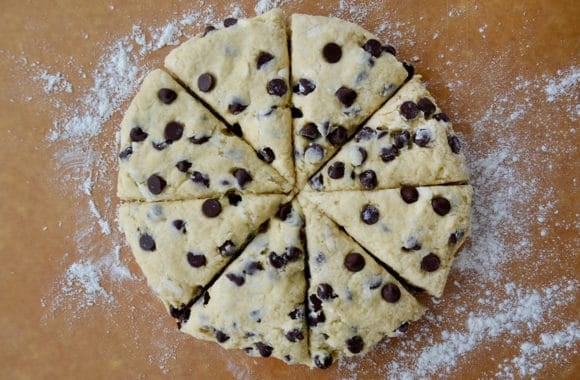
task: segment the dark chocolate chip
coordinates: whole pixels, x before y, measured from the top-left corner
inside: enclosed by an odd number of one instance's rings
[[[282,96],[287,93],[288,88],[285,81],[282,79],[276,78],[269,81],[267,86],[267,90],[268,94],[276,96]]]
[[[119,158],[124,160],[129,158],[132,155],[133,151],[131,146],[129,146],[123,150],[119,155]]]
[[[223,24],[226,28],[234,25],[237,24],[238,20],[236,18],[230,17],[225,19],[224,18]]]
[[[442,197],[436,197],[431,200],[432,207],[435,212],[436,213],[441,216],[443,216],[447,214],[451,210],[451,206],[449,201],[446,198]]]
[[[152,236],[146,233],[145,233],[140,236],[139,243],[140,247],[145,251],[155,251],[156,249],[156,245],[155,241]]]
[[[233,102],[228,105],[228,109],[230,113],[234,114],[238,114],[245,110],[247,107],[248,106],[241,103],[238,101],[234,100]]]
[[[316,312],[320,311],[322,308],[322,301],[314,294],[313,294],[309,296],[310,303],[312,306],[312,310]]]
[[[257,154],[259,158],[263,161],[267,163],[272,163],[275,159],[276,157],[274,152],[271,148],[267,147],[261,149]]]
[[[269,261],[272,266],[277,269],[281,268],[286,264],[286,260],[284,256],[281,256],[277,254],[273,250],[269,255]]]
[[[289,355],[285,355],[284,358],[284,360],[287,362],[291,362],[292,360],[292,356],[288,354]]]
[[[228,273],[226,276],[227,278],[238,286],[240,287],[241,286],[245,283],[245,280],[243,276],[235,274],[236,273]]]
[[[195,183],[201,184],[205,186],[207,188],[209,188],[210,183],[209,176],[205,174],[198,171],[193,171],[190,176],[190,179]]]
[[[197,268],[204,266],[207,264],[207,260],[204,254],[195,254],[191,252],[187,252],[187,260],[188,262],[192,267]]]
[[[334,130],[327,135],[327,138],[332,145],[335,146],[339,146],[345,143],[348,138],[348,134],[346,129],[345,128],[341,126],[337,126]]]
[[[358,142],[363,141],[367,141],[374,137],[376,133],[376,131],[370,127],[364,126],[359,130],[355,136],[355,140]]]
[[[259,352],[262,357],[270,357],[273,351],[273,347],[266,344],[262,342],[257,342],[255,345]]]
[[[372,279],[370,283],[369,284],[369,289],[373,290],[376,289],[382,285],[382,278],[378,277],[373,279]]]
[[[233,125],[227,127],[227,129],[233,133],[235,135],[239,137],[243,137],[243,133],[241,127],[238,123],[234,123]]]
[[[399,326],[396,330],[396,331],[401,333],[405,333],[407,332],[409,328],[409,323],[407,322],[405,322]]]
[[[362,148],[364,147],[359,147],[358,150],[361,156],[361,160],[360,164],[362,165],[367,159],[368,155],[366,149]]]
[[[183,220],[177,219],[172,222],[172,224],[177,230],[183,232],[181,233],[185,233],[187,232],[186,230],[185,223]]]
[[[408,130],[404,130],[402,131],[396,132],[394,135],[394,145],[397,149],[401,149],[408,146],[411,142],[411,135],[409,131]]]
[[[206,305],[209,303],[211,297],[210,296],[209,292],[205,291],[203,295],[203,304]]]
[[[188,320],[190,316],[191,309],[191,305],[185,305],[183,304],[179,306],[181,307],[175,307],[172,305],[170,305],[170,315],[174,318],[178,320],[178,323],[186,323]]]
[[[322,189],[324,182],[324,178],[321,172],[320,174],[313,176],[309,181],[310,186],[314,189],[318,191],[322,190]]]
[[[285,221],[289,215],[292,211],[292,207],[291,202],[281,204],[277,211],[275,217],[283,221]]]
[[[148,136],[149,135],[145,132],[139,127],[135,127],[131,129],[130,133],[130,137],[131,141],[136,142],[140,142],[145,140]]]
[[[401,293],[400,289],[399,288],[396,284],[392,283],[387,283],[382,287],[381,292],[382,298],[386,301],[390,303],[395,303],[400,299]]]
[[[362,47],[364,50],[374,57],[378,57],[381,55],[382,51],[382,45],[378,40],[374,39],[368,39]]]
[[[433,118],[434,119],[438,121],[446,122],[450,122],[450,118],[449,117],[446,113],[441,112],[434,115]]]
[[[349,271],[354,272],[358,272],[364,268],[365,266],[365,260],[363,256],[359,253],[355,252],[350,252],[352,253],[347,254],[344,260],[344,265]]]
[[[300,307],[299,307],[295,309],[288,314],[291,319],[295,320],[304,318],[304,310]]]
[[[419,110],[423,111],[425,118],[429,118],[436,110],[436,106],[435,105],[429,98],[425,97],[423,97],[418,101],[417,106]]]
[[[297,247],[294,246],[290,246],[285,249],[284,258],[287,262],[291,262],[296,260],[303,254],[302,250]]]
[[[300,109],[295,107],[291,107],[291,114],[292,118],[301,118],[303,117],[303,113]]]
[[[236,249],[235,244],[230,240],[226,240],[218,249],[220,254],[227,257],[232,255],[235,253]]]
[[[421,250],[422,247],[418,240],[414,237],[411,237],[407,239],[406,240],[401,248],[404,252],[416,251]]]
[[[399,151],[396,146],[393,145],[389,147],[383,147],[381,150],[381,158],[383,162],[388,162],[392,161],[398,156],[399,152]]]
[[[342,55],[342,48],[338,45],[335,43],[328,43],[323,47],[322,54],[325,60],[329,63],[335,63],[339,61],[341,59]]]
[[[396,56],[396,50],[392,45],[386,44],[382,47],[383,51],[384,51],[394,56]]]
[[[410,204],[415,202],[418,200],[419,196],[418,190],[414,187],[410,186],[403,186],[400,191],[400,194],[402,198],[406,203]]]
[[[203,37],[204,37],[209,33],[216,30],[216,28],[212,25],[207,25],[204,30]]]
[[[215,337],[218,343],[223,343],[230,339],[230,337],[226,334],[223,332],[219,330],[216,330],[215,333]]]
[[[360,181],[362,186],[367,190],[373,190],[378,184],[377,177],[375,171],[371,170],[367,170],[360,173],[359,178]]]
[[[258,228],[258,233],[264,233],[268,231],[269,227],[269,220],[267,220],[261,224]]]
[[[218,199],[208,199],[203,202],[202,207],[202,211],[205,216],[209,218],[217,217],[221,212],[222,210],[221,204]]]
[[[336,161],[329,166],[328,171],[328,176],[333,179],[339,179],[344,177],[345,167],[344,163],[340,161]]]
[[[260,271],[264,270],[262,263],[258,261],[251,261],[245,265],[244,273],[250,275],[252,275],[259,271]]]
[[[387,130],[381,130],[379,131],[378,132],[377,139],[379,140],[383,138],[384,137],[389,136],[390,132]]]
[[[317,126],[313,123],[312,122],[308,122],[300,129],[299,134],[304,137],[308,139],[313,140],[318,138],[321,136]]]
[[[335,95],[338,99],[345,107],[349,107],[353,104],[357,97],[357,95],[356,91],[346,87],[340,87],[335,93]]]
[[[433,272],[440,268],[440,260],[438,256],[433,253],[429,253],[429,254],[423,257],[421,261],[421,269],[426,272]]]
[[[176,165],[176,167],[180,172],[184,172],[185,173],[191,168],[192,164],[192,163],[186,160],[181,160],[183,161],[179,161]]]
[[[182,124],[178,122],[172,121],[168,123],[167,123],[164,130],[164,135],[168,143],[171,143],[178,140],[182,137],[184,128],[183,124]]]
[[[318,354],[314,356],[314,363],[316,367],[321,369],[325,369],[329,368],[332,364],[333,360],[332,356],[328,354],[323,356],[319,356]]]
[[[159,194],[163,191],[167,184],[166,182],[161,176],[154,174],[149,177],[147,181],[147,185],[149,190],[152,194],[158,195]]]
[[[297,84],[293,86],[293,92],[302,95],[307,95],[314,91],[316,89],[316,85],[314,82],[310,80],[305,78],[300,78],[302,79],[299,79]]]
[[[212,74],[208,73],[203,73],[205,74],[201,74],[198,78],[197,84],[200,91],[204,92],[208,92],[212,90],[215,86],[215,79]]]
[[[405,62],[403,62],[403,65],[406,70],[408,74],[407,79],[405,80],[410,80],[413,76],[415,71],[413,65],[409,63]]]
[[[295,342],[300,341],[304,339],[304,336],[302,332],[298,329],[293,329],[295,330],[288,331],[285,335],[286,338],[291,342]]]
[[[246,169],[240,168],[235,168],[233,171],[233,175],[236,179],[241,189],[244,189],[247,184],[253,180],[252,176],[250,174]]]
[[[233,192],[230,192],[226,194],[230,205],[236,206],[242,201],[242,197],[240,195]]]
[[[360,353],[363,350],[364,346],[364,342],[361,336],[354,336],[353,337],[347,340],[346,339],[346,344],[347,348],[351,353],[356,354]]]
[[[414,143],[420,147],[424,147],[428,145],[431,140],[431,133],[429,129],[418,129],[415,133],[414,139]]]
[[[274,56],[271,54],[267,52],[261,51],[256,60],[256,66],[258,70],[265,64],[269,62],[274,59]]]
[[[368,225],[372,225],[378,222],[380,214],[378,209],[374,206],[369,204],[365,204],[367,205],[364,205],[361,211],[360,216],[363,222]]]
[[[416,104],[412,101],[406,101],[401,104],[400,109],[400,114],[407,120],[411,120],[417,117],[418,113],[419,113],[419,109]]]
[[[212,137],[210,136],[203,136],[199,137],[195,136],[193,136],[189,138],[189,141],[194,144],[199,145],[206,143]]]
[[[167,88],[161,88],[158,92],[158,97],[162,103],[167,104],[171,104],[177,98],[177,94],[174,90]]]
[[[338,295],[334,294],[332,286],[326,283],[323,283],[318,285],[317,289],[317,293],[318,297],[322,300],[328,300],[332,298],[336,298],[337,296]]]
[[[171,142],[161,141],[163,142],[152,142],[152,144],[153,148],[159,151],[161,151],[168,147]]]
[[[461,149],[461,145],[460,141],[458,137],[454,135],[450,135],[447,139],[449,145],[453,153],[458,154],[459,154]]]
[[[462,230],[458,230],[450,234],[448,241],[449,244],[456,244],[462,239],[464,235],[464,231]]]

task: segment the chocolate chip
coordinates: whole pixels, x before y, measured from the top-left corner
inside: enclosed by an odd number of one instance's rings
[[[363,256],[359,253],[355,252],[350,252],[352,253],[347,254],[344,260],[344,265],[349,271],[354,272],[358,272],[364,268],[365,266],[365,260]]]
[[[339,161],[337,161],[330,165],[328,169],[328,174],[330,178],[335,179],[339,179],[344,177],[345,167],[344,163]]]
[[[431,200],[432,207],[435,212],[436,213],[441,216],[443,216],[447,214],[451,210],[451,206],[449,201],[446,198],[442,197],[436,197]]]
[[[429,254],[423,257],[421,261],[421,269],[426,272],[433,272],[440,268],[440,260],[438,256],[433,253],[429,253]]]
[[[362,220],[365,224],[370,225],[377,223],[379,219],[380,214],[378,209],[374,206],[369,204],[365,204],[362,209],[360,216]]]
[[[209,292],[205,291],[207,292],[204,292],[203,297],[203,304],[206,305],[209,303],[211,297],[210,296]]]
[[[454,135],[450,135],[447,139],[449,145],[453,153],[458,154],[459,154],[461,149],[461,145],[460,141],[458,137]]]
[[[369,289],[373,290],[376,289],[381,286],[383,281],[381,277],[380,276],[372,279],[371,280],[369,284]]]
[[[161,141],[163,142],[152,142],[152,144],[153,148],[159,151],[161,151],[165,149],[165,148],[170,145],[165,141]]]
[[[382,47],[383,51],[384,51],[394,56],[396,56],[396,50],[392,45],[386,44]]]
[[[418,190],[414,187],[410,186],[403,186],[400,191],[400,194],[402,198],[406,203],[410,204],[415,202],[418,200],[419,196]]]
[[[130,137],[131,141],[136,142],[140,142],[145,140],[148,136],[149,135],[145,132],[139,127],[135,127],[131,129],[130,133]]]
[[[145,233],[140,236],[139,243],[140,247],[145,251],[155,251],[156,249],[156,245],[155,241],[152,236],[146,233]]]
[[[269,253],[269,261],[272,266],[277,269],[279,269],[283,267],[286,263],[286,259],[282,256],[280,256],[273,251]]]
[[[226,240],[218,249],[220,254],[227,257],[232,255],[235,253],[236,249],[235,244],[230,240]]]
[[[335,43],[328,43],[323,47],[322,54],[325,60],[329,63],[335,63],[339,61],[341,59],[342,55],[342,50],[340,46]]]
[[[397,149],[401,149],[410,145],[411,141],[411,135],[409,131],[408,130],[405,130],[397,132],[394,135],[394,144],[393,144]]]
[[[267,357],[271,356],[273,349],[273,347],[266,344],[262,342],[257,342],[255,345],[259,352],[262,357]]]
[[[316,84],[312,81],[308,79],[304,78],[300,78],[302,79],[299,79],[297,84],[293,86],[293,92],[298,94],[301,95],[307,95],[314,91],[316,88]]]
[[[203,73],[205,74],[201,74],[198,78],[197,84],[200,91],[204,92],[208,92],[212,90],[215,86],[215,79],[212,74],[208,73]]]
[[[314,294],[313,294],[309,296],[309,299],[312,306],[312,310],[316,312],[320,311],[322,308],[322,301]]]
[[[176,165],[176,167],[180,172],[184,172],[185,173],[191,168],[192,164],[192,163],[186,160],[181,160],[183,161],[179,161]]]
[[[233,133],[235,135],[242,138],[243,134],[241,127],[238,123],[234,123],[233,125],[229,126],[227,126],[227,129]]]
[[[268,94],[276,96],[282,96],[286,93],[288,89],[286,83],[283,79],[279,79],[277,78],[269,81],[267,87]]]
[[[462,230],[458,230],[453,233],[450,234],[448,241],[449,244],[456,244],[462,239],[464,235],[464,231]]]
[[[298,329],[293,329],[295,330],[288,331],[285,335],[286,338],[291,342],[295,342],[300,341],[304,339],[304,336],[302,332]]]
[[[190,142],[196,145],[200,145],[206,143],[212,137],[210,136],[203,136],[199,137],[195,136],[193,136],[189,138],[189,140]]]
[[[238,275],[234,273],[228,273],[226,276],[227,278],[238,286],[240,287],[241,286],[245,283],[245,280],[243,276]]]
[[[256,66],[258,70],[265,64],[269,62],[274,59],[274,56],[271,54],[267,52],[261,51],[256,60]]]
[[[392,161],[398,156],[399,152],[399,150],[393,145],[389,147],[383,147],[381,150],[381,158],[383,162],[388,162]]]
[[[170,315],[174,318],[178,320],[178,327],[180,323],[185,323],[189,320],[191,309],[191,304],[185,305],[183,304],[179,306],[181,307],[175,307],[172,305],[170,305]]]
[[[204,254],[195,254],[191,252],[187,252],[187,260],[188,262],[192,267],[197,268],[204,266],[207,264],[207,260]]]
[[[416,251],[421,250],[422,247],[418,240],[414,237],[410,237],[405,240],[405,241],[402,247],[400,248],[405,252]]]
[[[119,155],[119,158],[123,160],[127,159],[132,155],[133,151],[131,146],[129,146],[123,150]]]
[[[400,299],[401,293],[400,289],[399,288],[396,284],[392,283],[387,283],[382,287],[381,292],[382,298],[386,301],[390,303],[395,303]]]
[[[280,206],[277,211],[275,217],[283,221],[285,221],[289,215],[292,211],[292,206],[290,202],[280,205]]]
[[[356,165],[354,161],[353,164],[353,165],[358,166],[363,164],[367,159],[368,155],[366,149],[365,149],[362,147],[358,147],[359,156]]]
[[[264,233],[268,231],[269,227],[269,220],[267,220],[261,224],[258,228],[258,233]]]
[[[248,263],[247,263],[245,267],[244,272],[245,274],[252,275],[259,271],[265,270],[264,269],[262,263],[258,261],[252,261]]]
[[[168,123],[167,123],[164,130],[164,135],[168,143],[171,143],[178,140],[182,137],[184,128],[183,124],[173,121]]]
[[[338,296],[334,294],[332,286],[326,283],[323,283],[318,285],[317,289],[317,293],[318,297],[322,300],[328,300],[332,298],[336,298]]]
[[[186,230],[185,223],[183,220],[177,219],[172,222],[172,224],[177,230],[183,232],[181,233],[185,233],[187,232]]]
[[[232,17],[224,19],[223,23],[226,28],[234,25],[237,24],[238,20],[235,18]]]
[[[177,94],[174,90],[167,88],[161,88],[158,92],[158,96],[159,100],[165,104],[170,104],[177,98]]]
[[[450,118],[449,117],[446,113],[441,112],[434,115],[433,118],[434,119],[438,121],[446,122],[450,122]]]
[[[374,57],[379,57],[381,54],[383,50],[382,44],[377,40],[375,39],[368,39],[362,47],[364,50]]]
[[[324,182],[324,178],[322,174],[320,172],[320,174],[313,176],[309,181],[310,186],[314,189],[318,191],[322,190],[322,189]]]
[[[359,178],[360,181],[362,186],[367,190],[371,190],[375,188],[378,184],[377,177],[375,171],[371,170],[367,170],[360,173]]]
[[[204,37],[209,33],[216,30],[216,28],[212,25],[207,25],[204,30],[203,37]]]
[[[411,120],[417,117],[418,113],[419,113],[419,109],[416,104],[412,101],[406,101],[401,104],[400,109],[400,114],[407,120]]]
[[[389,136],[389,134],[390,134],[388,130],[382,130],[378,131],[377,139],[379,140],[383,138],[384,137]]]
[[[309,162],[311,163],[315,163],[319,162],[323,159],[324,155],[324,150],[321,145],[314,143],[310,143],[307,147],[304,154],[305,154],[305,159]]]
[[[293,320],[302,319],[304,316],[304,310],[300,307],[298,307],[288,314],[291,319]]]
[[[238,114],[245,110],[248,107],[235,99],[233,102],[228,105],[228,109],[230,113],[234,114]]]
[[[219,330],[216,330],[215,333],[215,337],[218,343],[223,343],[230,339],[230,337],[226,334],[223,332]]]
[[[353,336],[353,337],[347,340],[346,341],[346,345],[349,351],[354,354],[360,353],[363,350],[364,346],[364,342],[361,336]]]
[[[332,356],[328,355],[329,354],[322,356],[318,354],[314,356],[314,363],[316,367],[321,369],[325,369],[329,368],[332,364],[333,360]]]
[[[409,63],[405,62],[403,62],[403,65],[406,70],[408,74],[407,79],[405,80],[410,80],[413,76],[415,71],[413,65]]]
[[[217,217],[221,212],[222,210],[221,204],[218,199],[208,199],[203,202],[202,207],[202,211],[205,216],[209,218]]]
[[[247,184],[247,183],[251,182],[253,178],[247,170],[242,168],[235,168],[233,171],[233,175],[236,179],[241,189],[244,189]]]
[[[240,195],[233,192],[230,192],[226,194],[230,205],[236,206],[242,201],[242,197]]]
[[[321,136],[316,124],[315,124],[311,122],[307,123],[300,129],[299,134],[304,137],[308,139],[313,140],[318,138]]]
[[[149,177],[147,181],[147,185],[149,190],[152,194],[157,195],[161,193],[167,185],[166,181],[160,176],[155,174]]]
[[[345,107],[349,107],[353,104],[357,97],[357,93],[353,90],[349,88],[345,87],[340,87],[335,93],[335,95],[338,99]]]
[[[436,107],[432,101],[428,98],[427,97],[423,97],[418,101],[417,106],[419,110],[423,111],[425,118],[429,117],[436,111]]]
[[[296,260],[303,254],[302,250],[297,247],[293,246],[292,246],[285,248],[284,258],[287,262],[291,262]]]
[[[415,144],[421,147],[424,147],[428,145],[431,140],[431,134],[430,130],[426,129],[422,128],[424,129],[419,129],[415,132],[414,141]]]
[[[301,118],[303,117],[303,113],[300,109],[295,107],[291,107],[291,114],[292,118]]]
[[[327,135],[327,138],[332,145],[335,146],[339,146],[345,143],[348,138],[348,134],[346,129],[345,128],[341,126],[337,126],[334,130]]]
[[[376,131],[370,127],[364,126],[359,130],[355,136],[355,140],[358,142],[363,141],[367,141],[374,137],[376,133]]]
[[[292,356],[290,355],[286,355],[285,354],[284,359],[286,362],[291,362],[292,360]]]
[[[396,331],[401,333],[405,333],[407,332],[409,328],[409,323],[407,322],[405,322],[399,326],[396,330]]]
[[[203,185],[207,188],[209,188],[210,184],[209,176],[205,174],[198,171],[193,171],[190,176],[190,179],[195,183],[201,184]]]

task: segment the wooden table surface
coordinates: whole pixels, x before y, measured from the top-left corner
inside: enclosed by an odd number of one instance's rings
[[[288,367],[277,360],[248,358],[241,351],[226,352],[215,344],[198,341],[179,333],[149,289],[126,246],[120,252],[121,261],[133,272],[131,280],[119,282],[104,274],[101,285],[114,300],[97,299],[96,305],[79,305],[78,296],[61,278],[73,262],[96,260],[113,248],[111,241],[122,241],[114,222],[118,201],[114,195],[115,163],[109,160],[97,177],[91,198],[114,232],[103,236],[87,208],[88,197],[81,191],[82,178],[74,178],[83,162],[62,166],[63,152],[72,142],[50,142],[47,138],[62,109],[55,108],[55,96],[64,104],[74,105],[79,95],[92,86],[91,75],[83,79],[78,70],[91,74],[110,43],[130,34],[134,24],[158,27],[190,10],[211,10],[218,20],[233,10],[228,2],[164,2],[148,0],[107,1],[69,0],[45,1],[3,0],[0,24],[1,132],[5,142],[0,150],[0,327],[0,378],[124,378],[332,378],[341,377],[378,378],[386,376],[381,364],[393,359],[393,351],[405,349],[400,343],[373,352],[353,371],[335,366],[327,371],[310,371],[303,367]],[[509,87],[520,77],[533,79],[556,76],[558,71],[579,65],[579,34],[580,3],[572,0],[531,0],[522,2],[453,0],[388,2],[370,7],[366,14],[347,1],[342,9],[340,2],[326,1],[316,6],[303,2],[284,2],[285,13],[337,14],[375,31],[382,24],[381,37],[398,43],[399,58],[413,61],[418,72],[423,74],[440,106],[456,118],[455,127],[469,144],[475,136],[473,123],[481,117],[500,92],[514,94]],[[527,286],[545,283],[546,277],[578,279],[578,195],[575,177],[579,172],[578,138],[572,132],[559,143],[570,148],[549,153],[550,171],[541,165],[521,166],[530,184],[550,191],[558,214],[541,226],[532,224],[531,261],[546,251],[560,253],[544,272],[525,273],[516,260],[507,262],[514,279]],[[476,135],[492,144],[504,134],[523,134],[526,140],[543,140],[547,130],[567,131],[577,127],[578,105],[567,107],[578,100],[577,78],[568,95],[555,102],[534,101],[529,113],[513,122],[509,130],[494,130]],[[492,377],[503,358],[515,357],[523,340],[516,335],[507,345],[505,339],[465,353],[449,373],[436,372],[432,377],[467,378]],[[540,378],[573,378],[580,370],[577,340],[572,350],[563,351],[560,360],[547,360],[538,374]],[[103,132],[92,140],[96,152],[113,157],[117,149],[114,133],[127,105],[125,101],[103,126]],[[61,72],[75,88],[72,93],[47,94],[33,76],[45,67],[50,72]],[[579,320],[578,301],[565,304],[554,317],[559,322]],[[149,67],[159,67],[170,46],[148,55],[142,61]],[[433,311],[448,320],[453,311],[451,301]],[[239,7],[249,16],[254,16],[254,3],[240,2]],[[448,285],[444,299],[451,299],[462,291]],[[527,101],[520,92],[507,103]],[[433,326],[434,337],[450,326]],[[549,239],[541,238],[540,227],[550,230]],[[463,281],[461,273],[455,273],[452,281]],[[200,31],[200,26],[192,25],[188,32]],[[410,329],[411,340],[418,329]],[[472,297],[473,309],[478,297]]]

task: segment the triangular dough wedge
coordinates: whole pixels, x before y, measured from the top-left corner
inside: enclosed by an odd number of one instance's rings
[[[166,73],[156,69],[147,76],[125,115],[121,127],[121,152],[119,160],[118,195],[122,200],[177,200],[215,196],[233,189],[244,192],[259,193],[282,193],[290,190],[290,185],[270,166],[261,161],[250,146],[229,132],[222,123],[218,120]]]
[[[299,186],[305,183],[307,178],[325,163],[332,155],[355,131],[358,126],[384,103],[396,90],[408,76],[407,70],[392,54],[390,49],[382,46],[377,37],[355,24],[334,18],[296,14],[291,16],[292,78],[291,82],[294,92],[292,98],[293,105],[296,109],[293,129],[294,133],[297,182]]]
[[[442,295],[454,255],[468,234],[470,225],[470,208],[473,189],[469,186],[437,186],[433,187],[411,187],[374,191],[352,191],[323,193],[313,192],[301,193],[347,231],[355,240],[380,260],[397,272],[400,276],[413,285],[425,289],[430,294],[437,297]]]
[[[172,314],[179,314],[183,307],[191,302],[211,280],[232,258],[244,245],[254,232],[275,213],[279,205],[284,200],[284,195],[258,195],[246,194],[242,196],[232,193],[226,196],[201,200],[149,203],[126,203],[121,205],[119,213],[119,221],[137,261],[148,281],[149,285],[171,310]]]
[[[192,305],[189,317],[182,326],[181,330],[197,338],[216,341],[225,347],[243,349],[251,356],[275,357],[291,364],[300,363],[310,365],[305,309],[306,280],[304,274],[305,258],[302,233],[303,217],[298,202],[283,205],[275,218],[271,218],[268,230],[259,234],[233,262],[209,289]]]
[[[355,242],[331,220],[302,198],[300,201],[304,208],[306,217],[306,234],[309,257],[308,262],[310,274],[309,297],[310,348],[314,367],[325,368],[342,356],[351,356],[366,353],[386,336],[395,336],[399,327],[418,319],[423,315],[424,309],[410,293]]]
[[[291,90],[289,86],[289,61],[286,28],[282,11],[277,9],[254,18],[236,20],[228,19],[223,23],[231,26],[209,31],[185,42],[171,52],[165,59],[165,67],[184,83],[198,96],[233,126],[232,130],[243,137],[251,146],[285,178],[293,183],[294,179],[291,132],[291,120],[289,104]]]
[[[366,190],[395,188],[405,185],[420,186],[459,183],[468,181],[468,173],[458,138],[454,134],[449,118],[437,107],[435,101],[422,82],[420,76],[415,76],[412,80],[403,85],[393,97],[371,117],[350,142],[344,145],[341,149],[310,181],[310,186],[306,186],[306,190],[336,191],[341,190]]]

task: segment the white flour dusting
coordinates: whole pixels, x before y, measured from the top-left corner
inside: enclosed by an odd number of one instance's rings
[[[466,356],[502,340],[522,340],[515,355],[496,358],[496,369],[479,377],[515,378],[537,376],[548,361],[558,360],[564,366],[577,351],[580,334],[578,323],[558,319],[559,309],[574,304],[579,285],[577,280],[558,278],[540,288],[531,288],[503,267],[541,253],[533,242],[536,234],[547,239],[558,239],[550,234],[552,225],[578,231],[578,221],[561,219],[556,192],[545,178],[529,176],[529,172],[541,167],[549,174],[552,169],[551,158],[576,152],[577,146],[561,142],[575,137],[575,123],[580,113],[578,86],[580,71],[575,64],[538,77],[519,76],[489,98],[483,114],[453,115],[455,123],[470,126],[470,136],[463,139],[475,193],[473,212],[472,238],[457,259],[451,274],[463,282],[454,281],[459,290],[457,298],[433,302],[432,310],[412,339],[400,339],[402,348],[391,363],[377,362],[365,370],[360,365],[364,360],[344,360],[339,363],[339,377],[352,379],[365,376],[365,371],[386,373],[391,378],[414,378],[453,373]],[[80,68],[78,72],[92,80],[90,88],[74,87],[77,101],[67,102],[64,98],[74,88],[62,72],[65,68],[45,68],[41,63],[28,63],[25,57],[14,57],[35,72],[33,78],[42,93],[53,95],[50,101],[54,108],[54,125],[46,139],[59,148],[54,158],[60,178],[78,190],[73,195],[79,208],[75,241],[78,252],[63,255],[63,275],[41,302],[46,309],[45,319],[66,310],[72,322],[83,317],[92,308],[106,308],[117,304],[112,287],[138,280],[129,270],[119,251],[124,240],[116,227],[116,213],[109,194],[103,199],[95,194],[114,188],[115,179],[110,178],[110,170],[115,165],[117,148],[106,126],[111,117],[123,111],[122,107],[135,92],[146,72],[151,69],[149,59],[152,53],[167,46],[177,45],[192,33],[227,16],[242,17],[245,12],[233,3],[224,13],[206,5],[203,11],[188,12],[160,26],[135,24],[125,35],[109,43],[94,69]],[[541,141],[510,133],[515,122],[534,127],[536,120],[530,117],[539,105],[546,102],[567,111],[569,126],[545,133],[552,137]],[[398,20],[396,12],[379,25],[375,33],[394,46],[414,47],[418,32],[413,22]],[[384,7],[380,2],[364,3],[341,0],[322,9],[329,14],[362,24],[373,11]],[[158,341],[147,353],[151,363],[170,374],[179,346]],[[459,68],[447,82],[451,105],[462,102],[452,97],[455,91],[479,88],[462,77],[468,65]],[[252,376],[252,369],[229,361],[227,366],[234,377],[242,379]],[[259,0],[253,9],[259,14],[279,5],[298,2],[271,0]],[[556,253],[548,250],[528,266],[532,276]],[[453,67],[453,48],[439,54],[440,64]],[[452,8],[447,11],[450,18],[463,17],[469,9]],[[436,313],[437,307],[448,307],[451,302],[454,308],[446,318]],[[483,40],[488,35],[488,24],[477,24]],[[94,140],[101,136],[110,141],[106,144],[95,148]],[[433,326],[446,326],[447,330],[434,337]],[[495,60],[498,72],[508,64]],[[380,345],[380,350],[390,350],[388,341]],[[568,242],[563,244],[572,252],[576,247]],[[428,38],[439,39],[440,33],[436,32]],[[473,296],[477,301],[477,309],[472,308]],[[516,104],[511,100],[515,97],[524,101]],[[499,138],[490,139],[490,130]],[[99,245],[92,245],[98,234]]]

